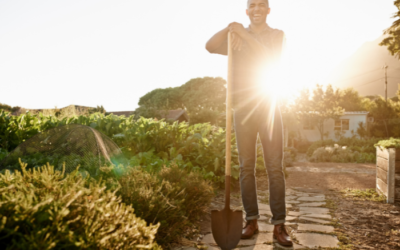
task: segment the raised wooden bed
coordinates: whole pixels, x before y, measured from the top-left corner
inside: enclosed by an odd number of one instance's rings
[[[376,187],[377,191],[387,197],[387,203],[400,202],[400,149],[393,148],[383,149],[377,146],[377,150],[376,165],[377,165],[376,172]]]

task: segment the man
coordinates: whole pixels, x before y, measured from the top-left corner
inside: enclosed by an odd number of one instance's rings
[[[251,21],[249,28],[244,28],[242,24],[233,22],[210,38],[206,45],[206,49],[211,53],[227,55],[227,36],[230,31],[232,35],[233,57],[233,72],[232,95],[234,111],[234,125],[239,156],[240,170],[240,180],[242,200],[246,216],[246,224],[242,232],[242,239],[248,239],[258,232],[257,220],[260,216],[258,208],[255,177],[256,151],[257,134],[259,136],[262,144],[265,164],[269,177],[270,203],[272,215],[271,222],[274,226],[274,240],[285,247],[293,245],[284,225],[286,216],[285,195],[285,180],[282,163],[283,157],[283,131],[280,111],[275,102],[274,96],[270,93],[269,95],[261,94],[261,85],[271,86],[275,83],[270,80],[263,81],[261,75],[265,74],[270,75],[274,72],[274,68],[281,55],[284,39],[284,33],[279,30],[270,28],[266,22],[267,16],[270,12],[268,0],[248,0],[246,13]]]

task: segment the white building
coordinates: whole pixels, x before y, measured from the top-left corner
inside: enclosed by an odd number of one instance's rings
[[[324,139],[331,139],[336,140],[335,133],[341,133],[345,137],[350,137],[357,134],[358,123],[363,122],[364,126],[367,126],[368,116],[369,112],[365,111],[354,111],[350,112],[346,112],[337,120],[330,119],[324,122],[324,133],[328,133],[328,136],[324,136]],[[311,142],[321,140],[321,136],[319,131],[316,125],[310,120],[306,120],[299,124],[301,126],[299,130],[302,138]]]

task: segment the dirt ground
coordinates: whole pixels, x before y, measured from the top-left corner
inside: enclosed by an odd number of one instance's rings
[[[346,235],[353,247],[352,249],[382,249],[389,250],[400,249],[400,204],[394,205],[370,201],[355,200],[352,198],[343,197],[342,194],[332,192],[327,197],[333,201],[336,206],[336,209],[334,215],[338,220],[338,227],[335,231],[341,232]]]
[[[375,188],[375,174],[355,173],[342,173],[333,171],[328,173],[324,172],[305,172],[291,171],[290,166],[287,170],[289,175],[286,179],[286,188],[303,187],[326,190],[342,190],[346,188],[359,189]],[[343,163],[319,163],[299,162],[295,162],[293,166],[296,167],[310,167],[318,169],[336,169],[339,171],[343,169],[375,170],[375,164],[365,164]],[[259,189],[266,190],[268,189],[268,179],[266,174],[262,173],[258,173],[257,182]]]

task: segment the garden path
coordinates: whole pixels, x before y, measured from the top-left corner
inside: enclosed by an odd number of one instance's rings
[[[275,249],[305,249],[318,247],[327,248],[331,248],[339,247],[339,242],[334,231],[335,220],[332,216],[333,212],[329,207],[329,202],[322,190],[301,188],[292,188],[286,190],[287,218],[287,229],[291,236],[294,242],[294,247],[290,248],[281,247],[278,243],[273,243],[273,226],[268,222],[272,215],[268,203],[268,194],[263,191],[259,191],[259,208],[261,217],[259,220],[259,225],[260,233],[248,240],[241,240],[236,249],[249,250],[256,250],[260,249],[264,250]],[[210,219],[203,221],[201,231],[203,235],[197,239],[197,247],[202,245],[210,250],[217,250],[219,249],[214,240],[211,231]],[[221,209],[224,203],[223,196],[219,196],[214,199],[211,205],[210,209]],[[232,209],[242,209],[240,198],[238,195],[232,195]],[[194,247],[179,247],[174,249],[194,250]]]

